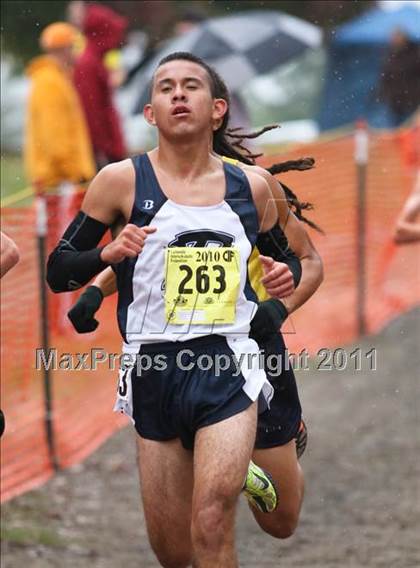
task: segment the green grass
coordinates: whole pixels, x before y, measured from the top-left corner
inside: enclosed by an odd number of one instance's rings
[[[3,154],[5,155],[1,155],[1,159],[0,163],[1,169],[0,177],[1,181],[1,199],[8,197],[28,187],[28,184],[25,176],[22,157],[17,155]],[[20,206],[29,204],[32,198],[26,198],[15,203],[14,205]]]
[[[67,545],[66,539],[59,534],[58,530],[60,526],[60,518],[56,518],[57,509],[51,505],[51,501],[48,495],[45,491],[33,491],[23,495],[2,505],[1,510],[1,541],[19,546],[43,545],[50,547],[63,547]]]
[[[54,530],[36,527],[9,527],[11,528],[2,527],[1,534],[1,540],[7,542],[22,546],[33,545],[44,545],[50,547],[60,547],[65,546],[66,542]]]

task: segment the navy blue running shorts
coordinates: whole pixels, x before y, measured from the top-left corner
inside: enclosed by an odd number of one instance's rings
[[[257,434],[255,448],[260,449],[269,448],[284,445],[296,437],[301,421],[301,407],[294,373],[288,361],[284,340],[281,334],[275,334],[263,344],[259,343],[260,350],[264,352],[265,369],[267,377],[274,389],[274,394],[270,404],[270,408],[258,416]],[[272,358],[272,362],[277,364],[267,365],[270,355],[278,356]]]
[[[226,419],[245,410],[251,405],[252,401],[243,390],[245,379],[237,370],[233,362],[234,355],[223,336],[212,335],[181,342],[167,342],[151,344],[143,344],[140,349],[139,356],[147,356],[157,363],[147,370],[134,367],[131,377],[132,388],[133,416],[136,430],[143,438],[161,441],[179,438],[186,449],[193,449],[195,436],[198,429]],[[229,367],[215,374],[213,369],[205,370],[200,369],[207,365],[206,361],[214,360],[220,355],[227,355],[232,362]],[[193,366],[188,371],[180,367],[180,362],[184,366]],[[204,355],[203,364],[198,366],[198,359]]]

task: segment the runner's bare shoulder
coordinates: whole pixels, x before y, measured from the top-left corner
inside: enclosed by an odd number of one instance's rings
[[[91,183],[85,196],[82,206],[82,210],[87,214],[107,224],[111,224],[122,215],[127,218],[131,210],[134,198],[135,177],[135,173],[131,159],[127,159],[122,161],[110,164],[104,167],[95,177]]]

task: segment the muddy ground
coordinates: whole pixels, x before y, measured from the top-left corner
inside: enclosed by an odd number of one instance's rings
[[[249,568],[287,567],[314,568],[356,568],[367,567],[412,568],[420,566],[420,309],[395,320],[378,337],[370,338],[351,348],[360,347],[364,355],[373,347],[377,350],[377,371],[370,371],[370,361],[363,355],[362,371],[354,371],[354,362],[345,370],[317,370],[319,358],[311,363],[312,370],[298,373],[299,386],[310,433],[310,445],[302,460],[307,482],[306,495],[299,528],[294,536],[286,541],[275,540],[260,531],[242,499],[238,512],[237,539],[241,566]],[[2,506],[2,568],[85,568],[153,568],[158,566],[148,544],[138,493],[133,431],[130,426],[119,432],[83,464],[61,473],[43,487]]]

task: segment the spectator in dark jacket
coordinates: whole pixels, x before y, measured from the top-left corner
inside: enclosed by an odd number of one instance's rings
[[[385,64],[383,68],[380,89],[382,99],[387,105],[393,118],[394,126],[398,126],[413,114],[420,104],[420,45],[410,40],[408,36],[402,30],[396,29],[391,38],[391,43],[386,58]]]
[[[86,40],[86,47],[76,63],[74,76],[76,86],[83,104],[88,124],[97,165],[100,168],[110,162],[118,161],[126,157],[126,151],[119,117],[113,102],[113,96],[109,73],[104,64],[104,55],[107,51],[117,48],[123,40],[127,24],[126,19],[120,16],[108,7],[96,4],[88,4],[83,24],[83,30]]]

